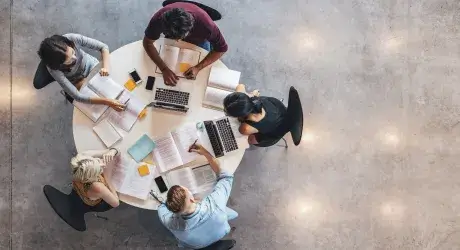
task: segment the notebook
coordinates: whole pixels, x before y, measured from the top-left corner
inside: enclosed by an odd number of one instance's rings
[[[191,67],[197,65],[199,62],[201,52],[189,49],[180,48],[168,45],[161,45],[159,50],[160,56],[165,63],[176,75],[180,77],[184,77],[183,73]],[[155,72],[161,74],[161,70],[157,67]]]
[[[116,99],[121,93],[124,89],[121,85],[118,84],[109,77],[104,77],[97,74],[84,86],[80,89],[80,93],[87,96],[94,97],[99,97],[111,99]],[[76,107],[87,116],[94,122],[98,120],[108,108],[108,106],[104,105],[87,103],[83,103],[75,101],[73,103],[75,107]]]
[[[188,152],[189,147],[198,139],[197,143],[200,143],[200,139],[197,131],[196,123],[187,123],[179,128],[170,132],[166,135],[155,139],[156,146],[153,150],[155,161],[160,173],[165,172],[188,163],[194,161],[197,155],[196,153],[192,152]]]
[[[154,142],[145,134],[135,143],[135,144],[128,149],[128,153],[131,155],[136,162],[141,162],[155,147],[156,146]]]
[[[216,182],[216,175],[208,163],[205,165],[193,168],[188,167],[175,170],[169,172],[166,176],[167,181],[170,186],[177,185],[185,186],[194,194],[202,193],[211,190]]]
[[[218,67],[212,67],[210,73],[208,83],[204,97],[203,106],[214,109],[223,110],[223,101],[225,97],[235,91],[236,88],[239,83],[241,72],[236,71]]]
[[[137,163],[132,159],[119,155],[115,159],[109,166],[111,167],[111,176],[110,180],[113,185],[118,192],[134,197],[144,200],[146,200],[151,187],[154,176],[158,175],[154,165],[148,164],[143,162]],[[149,173],[141,176],[138,169],[143,167],[147,167]]]
[[[119,97],[118,101],[126,104],[126,108],[124,111],[118,112],[112,109],[109,112],[107,118],[108,121],[115,126],[120,128],[127,132],[129,132],[138,119],[140,115],[147,105],[138,98],[127,90],[124,90]]]
[[[106,146],[106,147],[110,147],[120,140],[122,139],[122,137],[116,130],[113,126],[107,119],[103,119],[103,120],[99,122],[96,126],[93,127],[93,130]]]

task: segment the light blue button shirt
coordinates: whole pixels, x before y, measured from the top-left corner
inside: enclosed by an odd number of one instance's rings
[[[227,202],[231,191],[233,180],[233,175],[222,172],[219,176],[216,184],[212,193],[205,197],[201,202],[197,203],[196,209],[194,213],[190,215],[184,216],[170,212],[164,204],[160,205],[158,209],[158,214],[162,223],[170,230],[182,246],[196,249],[205,247],[221,239],[230,232],[230,228],[228,220],[235,218],[238,214],[225,206]]]

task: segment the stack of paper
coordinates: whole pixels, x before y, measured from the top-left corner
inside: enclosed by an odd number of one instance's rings
[[[95,126],[93,128],[94,131],[107,147],[110,147],[120,140],[122,139],[122,137],[111,124],[106,120],[108,119],[104,119]]]

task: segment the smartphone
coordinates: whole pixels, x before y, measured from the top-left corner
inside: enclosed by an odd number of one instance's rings
[[[158,187],[160,192],[163,193],[167,191],[168,189],[162,177],[163,176],[160,176],[155,178],[155,181]]]
[[[137,69],[133,69],[133,70],[129,72],[129,73],[131,77],[134,81],[136,84],[140,84],[142,81],[142,80],[136,70]]]
[[[152,90],[154,85],[155,79],[156,78],[152,76],[148,76],[147,82],[146,85],[146,89],[148,90]]]

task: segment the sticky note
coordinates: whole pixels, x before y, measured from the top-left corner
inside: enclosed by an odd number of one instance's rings
[[[124,85],[127,90],[131,91],[136,88],[137,85],[136,84],[134,81],[135,80],[129,79]]]
[[[143,119],[141,118],[145,117],[145,116],[147,112],[147,110],[145,107],[145,110],[144,108],[138,116],[139,119]]]
[[[140,176],[145,176],[150,174],[150,173],[149,169],[147,165],[142,165],[138,167],[138,171]]]
[[[190,64],[186,63],[180,63],[179,66],[179,70],[182,74],[183,73],[188,70],[191,66]]]

